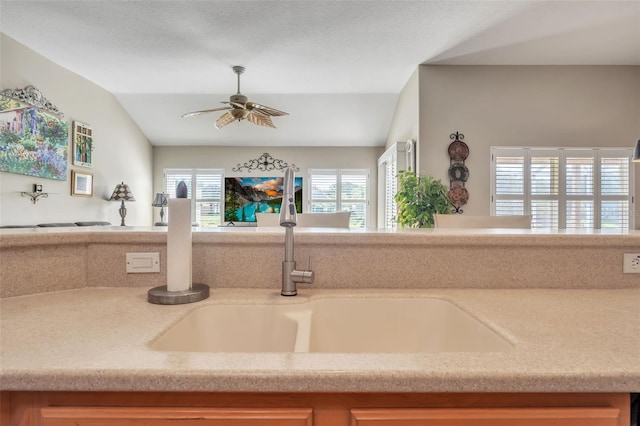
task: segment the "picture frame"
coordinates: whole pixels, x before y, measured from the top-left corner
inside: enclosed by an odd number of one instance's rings
[[[90,125],[77,121],[73,121],[73,154],[72,159],[73,165],[91,168],[93,161],[93,133],[92,128]]]
[[[283,192],[283,177],[227,177],[225,181],[225,201],[224,222],[256,222],[255,213],[279,213],[282,202]],[[302,213],[302,202],[303,182],[302,177],[295,177],[294,184],[294,197],[297,213]]]
[[[93,197],[93,176],[91,173],[87,173],[83,171],[72,170],[71,175],[71,196],[89,197]]]
[[[67,180],[69,125],[64,119],[51,113],[46,109],[37,107],[30,104],[5,95],[6,89],[0,97],[0,153],[0,171],[62,181]]]

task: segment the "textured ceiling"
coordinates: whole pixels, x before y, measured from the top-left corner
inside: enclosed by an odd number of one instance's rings
[[[574,65],[640,65],[640,1],[401,1],[217,1],[1,1],[0,6],[1,31],[55,62],[114,93],[154,145],[341,145],[345,146],[384,145],[398,93],[419,64]],[[248,69],[242,77],[242,91],[250,100],[292,113],[287,117],[273,119],[278,129],[258,128],[245,121],[217,130],[211,125],[218,114],[180,119],[179,114],[199,109],[214,108],[236,91],[236,78],[230,66],[240,64]]]

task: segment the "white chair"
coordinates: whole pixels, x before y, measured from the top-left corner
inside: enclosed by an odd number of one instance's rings
[[[522,229],[531,229],[532,215],[514,215],[492,216],[477,216],[457,214],[435,214],[434,217],[435,228],[499,228]]]
[[[342,228],[349,228],[350,212],[340,212],[336,213],[301,213],[297,214],[297,227],[319,227]],[[256,213],[257,227],[275,227],[279,226],[279,214],[273,213]]]
[[[255,213],[257,226],[260,227],[275,227],[279,226],[279,221],[280,213]]]

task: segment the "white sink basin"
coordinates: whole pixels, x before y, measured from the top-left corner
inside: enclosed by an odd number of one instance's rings
[[[291,352],[295,350],[295,346],[299,323],[292,313],[290,318],[280,305],[213,305],[200,308],[190,313],[153,342],[151,346],[154,350],[171,351],[208,352]]]
[[[424,298],[324,298],[301,304],[283,305],[213,305],[196,309],[150,344],[152,349],[164,351],[212,352],[320,352],[343,353],[414,353],[437,352],[500,352],[512,349],[512,345],[505,339],[455,304],[445,299]]]

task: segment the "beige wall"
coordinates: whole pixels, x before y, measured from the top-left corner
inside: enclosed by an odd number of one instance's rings
[[[410,78],[399,95],[394,114],[389,131],[385,146],[385,150],[392,146],[395,142],[406,141],[410,139],[417,140],[418,136],[419,112],[419,69],[417,69]]]
[[[465,135],[465,141],[470,149],[470,155],[466,163],[471,173],[467,186],[471,197],[464,213],[481,215],[490,213],[490,146],[503,146],[633,147],[640,134],[640,66],[419,66],[420,115],[418,160],[420,172],[435,176],[448,184],[449,158],[446,151],[450,142],[449,135],[458,131]],[[635,165],[636,200],[640,192],[640,167]],[[640,223],[640,219],[636,211],[636,228]]]
[[[226,176],[274,176],[282,172],[235,172],[231,170],[238,165],[259,157],[265,152],[276,158],[300,168],[296,175],[306,179],[308,170],[314,168],[370,169],[370,195],[371,199],[369,228],[376,228],[377,204],[377,159],[383,152],[383,147],[348,147],[344,148],[336,147],[209,147],[191,146],[189,147],[154,147],[153,151],[154,177],[153,183],[155,192],[160,192],[163,188],[163,170],[167,168],[223,168]],[[304,190],[303,211],[306,211],[306,198],[309,190]],[[155,220],[159,220],[159,212],[155,212]]]
[[[148,226],[152,220],[152,147],[144,135],[112,94],[91,82],[56,64],[7,36],[0,34],[1,57],[0,89],[15,89],[33,85],[62,112],[70,123],[75,120],[91,125],[94,133],[93,167],[89,169],[72,165],[69,153],[68,176],[66,181],[50,180],[29,176],[0,172],[0,195],[2,200],[0,210],[0,225],[34,224],[48,222],[68,222],[96,220],[106,220],[118,225],[120,221],[117,203],[106,201],[117,183],[124,181],[129,184],[137,202],[128,203],[127,225]],[[87,171],[94,175],[94,194],[92,198],[70,196],[70,177],[72,169]],[[29,199],[20,197],[20,191],[30,191],[35,183],[43,184],[44,191],[52,194],[46,199],[41,199],[35,206]]]

